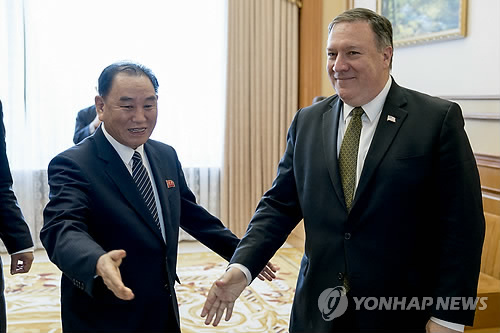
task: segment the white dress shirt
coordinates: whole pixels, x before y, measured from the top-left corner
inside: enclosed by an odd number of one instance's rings
[[[166,241],[165,233],[165,229],[162,212],[161,205],[159,200],[158,191],[155,182],[147,156],[144,151],[144,145],[139,146],[135,150],[131,148],[120,143],[116,140],[107,132],[105,128],[104,123],[102,123],[102,129],[105,136],[110,143],[116,151],[122,160],[130,174],[132,175],[132,158],[135,151],[139,152],[142,158],[142,161],[147,171],[150,178],[152,187],[154,194],[158,215],[160,227],[163,239]]]

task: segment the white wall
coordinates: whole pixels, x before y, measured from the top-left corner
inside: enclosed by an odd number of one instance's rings
[[[467,34],[466,38],[455,40],[438,42],[414,46],[396,48],[394,57],[393,74],[397,81],[403,85],[409,87],[435,95],[471,96],[500,95],[500,0],[469,0]]]
[[[433,95],[447,97],[456,101],[461,105],[466,121],[465,127],[475,153],[500,156],[500,0],[468,0],[467,19],[467,33],[465,38],[401,47],[397,47],[394,52],[393,69],[392,74],[397,83],[408,88],[424,92]],[[369,8],[376,11],[376,0],[355,0],[355,6]]]

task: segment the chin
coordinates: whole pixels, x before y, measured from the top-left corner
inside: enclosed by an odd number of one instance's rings
[[[351,105],[350,103],[351,99],[350,99],[348,94],[344,93],[341,90],[337,90],[337,94],[338,94],[340,98],[343,102],[348,104]]]

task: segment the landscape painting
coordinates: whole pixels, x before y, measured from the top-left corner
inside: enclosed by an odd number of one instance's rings
[[[377,11],[390,20],[393,26],[393,37],[395,46],[403,46],[450,39],[463,38],[466,34],[466,22],[467,0],[377,0]]]

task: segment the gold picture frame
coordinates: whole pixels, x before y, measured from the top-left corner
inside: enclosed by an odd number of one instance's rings
[[[466,37],[467,15],[467,0],[377,0],[377,12],[390,20],[393,26],[393,36],[394,46],[406,46],[438,41],[462,38]]]

